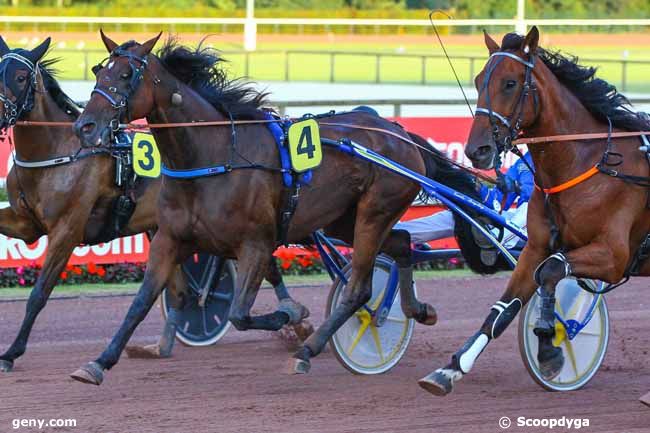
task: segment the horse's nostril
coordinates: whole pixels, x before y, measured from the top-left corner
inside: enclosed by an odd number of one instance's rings
[[[82,133],[82,134],[87,135],[93,132],[96,126],[96,123],[92,122],[85,123],[80,129]]]
[[[491,146],[487,146],[487,145],[485,146],[480,146],[477,150],[476,154],[478,155],[476,156],[483,156],[489,154],[492,150]]]

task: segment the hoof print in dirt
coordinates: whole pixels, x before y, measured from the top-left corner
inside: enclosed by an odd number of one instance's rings
[[[170,356],[162,356],[160,350],[160,346],[157,344],[151,344],[153,345],[141,346],[126,346],[125,350],[129,358],[140,359],[157,359],[169,357]]]

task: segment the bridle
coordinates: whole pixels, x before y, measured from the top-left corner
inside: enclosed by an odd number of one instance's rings
[[[105,98],[110,104],[115,111],[115,115],[109,124],[112,134],[118,131],[121,123],[124,118],[129,118],[129,99],[137,90],[143,79],[148,62],[146,58],[138,56],[131,52],[119,47],[112,51],[109,57],[92,68],[93,73],[97,75],[102,68],[107,67],[102,63],[114,57],[126,57],[131,70],[131,77],[126,92],[121,92],[114,86],[103,87],[98,81],[92,92],[91,96],[95,93]],[[112,63],[108,63],[108,67],[111,68]],[[157,84],[157,79],[155,79],[153,84]]]
[[[498,171],[500,164],[500,155],[505,152],[512,151],[521,156],[519,151],[513,143],[522,133],[521,127],[523,119],[525,104],[530,94],[533,99],[534,119],[538,117],[539,104],[539,100],[536,87],[533,76],[533,71],[535,64],[535,55],[530,54],[530,60],[527,61],[513,53],[502,51],[492,53],[488,61],[488,66],[483,84],[479,91],[478,98],[485,91],[486,107],[477,107],[475,111],[477,115],[484,115],[488,116],[492,129],[493,138],[497,148],[497,154],[495,163],[495,167]],[[494,111],[491,106],[491,101],[489,93],[489,84],[494,72],[498,65],[506,58],[510,58],[525,66],[525,72],[524,83],[511,113],[509,116]],[[507,127],[508,133],[502,139],[500,136],[500,125]],[[493,57],[497,60],[492,61]]]
[[[36,87],[36,79],[37,65],[24,56],[16,52],[12,51],[0,57],[0,71],[4,88],[9,88],[17,96],[15,102],[13,101],[3,93],[0,93],[0,102],[4,107],[4,111],[0,125],[2,129],[13,126],[16,122],[23,114],[32,110],[34,103],[34,91]],[[7,84],[7,71],[11,61],[16,61],[26,66],[29,70],[29,74],[25,88],[21,92],[14,86],[13,79]]]

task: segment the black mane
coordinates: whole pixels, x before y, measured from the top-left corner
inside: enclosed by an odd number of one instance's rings
[[[577,57],[564,55],[557,51],[549,51],[538,47],[537,55],[558,79],[563,84],[578,98],[591,114],[601,121],[607,123],[608,117],[615,127],[630,130],[646,130],[650,125],[631,110],[629,100],[622,94],[618,92],[615,86],[596,76],[597,68],[580,65]],[[519,50],[525,37],[514,33],[504,35],[501,50]]]
[[[240,79],[229,79],[222,66],[225,61],[217,50],[203,46],[203,41],[194,49],[179,45],[175,39],[169,38],[158,52],[158,56],[164,67],[177,78],[189,86],[218,110],[225,114],[229,113],[235,118],[246,118],[253,119],[259,117],[261,108],[269,104],[267,99],[268,93],[260,92],[254,88],[250,82]]]
[[[55,58],[51,59],[47,59],[39,62],[39,71],[42,77],[44,86],[46,90],[53,99],[59,108],[76,119],[80,115],[81,111],[78,105],[68,96],[64,93],[56,79],[56,75],[57,71],[52,67],[61,59]]]

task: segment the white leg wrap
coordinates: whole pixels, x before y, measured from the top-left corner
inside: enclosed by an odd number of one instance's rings
[[[488,344],[489,340],[487,335],[481,333],[473,342],[469,348],[459,357],[458,362],[461,371],[466,374],[470,371],[479,355],[480,355],[486,346]]]

